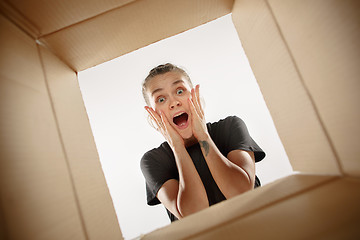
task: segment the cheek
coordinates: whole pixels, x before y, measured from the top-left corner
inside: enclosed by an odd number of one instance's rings
[[[185,96],[183,103],[186,108],[189,109],[190,109],[189,103],[188,99],[190,98],[190,94],[186,95],[188,96]]]
[[[160,116],[161,109],[157,107],[154,108],[154,109],[156,113]]]
[[[159,114],[160,114],[161,107],[158,103],[157,105],[154,101],[151,101],[151,106],[153,110]]]
[[[189,91],[188,93],[183,95],[182,98],[183,104],[188,105],[188,99],[191,98],[191,95]]]
[[[167,117],[167,114],[166,107],[162,106],[157,106],[153,108],[158,115],[160,116],[160,113],[163,112]]]

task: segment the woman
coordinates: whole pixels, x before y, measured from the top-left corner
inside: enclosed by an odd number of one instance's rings
[[[214,123],[205,123],[204,112],[200,102],[199,85],[194,88],[188,74],[182,69],[172,64],[168,63],[152,69],[143,84],[143,95],[147,104],[145,108],[149,114],[155,128],[165,137],[166,141],[157,148],[151,150],[144,154],[141,160],[141,168],[146,181],[147,199],[149,205],[163,204],[167,210],[171,221],[182,218],[224,200],[228,199],[259,186],[260,182],[255,175],[255,163],[263,159],[266,155],[250,136],[244,123],[240,118],[232,116]]]

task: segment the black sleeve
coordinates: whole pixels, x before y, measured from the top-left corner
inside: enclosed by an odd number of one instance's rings
[[[140,165],[143,174],[146,182],[146,187],[147,201],[148,205],[153,205],[160,204],[160,202],[156,196],[158,191],[165,182],[170,179],[178,179],[178,175],[175,160],[172,153],[171,149],[165,149],[161,146],[160,148],[151,150],[144,154],[141,160]]]
[[[218,122],[222,124],[219,126],[221,133],[222,131],[223,144],[221,144],[223,147],[222,153],[223,152],[225,156],[233,150],[239,149],[247,151],[251,151],[254,152],[255,158],[255,162],[261,161],[265,156],[264,152],[251,137],[245,124],[243,120],[236,116],[232,116]]]

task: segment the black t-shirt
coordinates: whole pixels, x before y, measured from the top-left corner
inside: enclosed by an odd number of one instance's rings
[[[167,142],[163,142],[160,146],[149,151],[144,154],[141,160],[141,169],[146,181],[146,185],[147,201],[148,205],[155,205],[160,203],[156,196],[157,192],[166,181],[170,179],[179,179],[179,176],[173,152]],[[233,150],[242,150],[254,152],[255,158],[255,162],[259,162],[265,157],[265,153],[263,151],[250,136],[244,122],[239,118],[235,116],[231,116],[217,122],[207,124],[208,131],[213,141],[220,151],[225,157]],[[202,154],[199,144],[186,148],[196,168],[205,188],[210,206],[226,199],[218,187],[212,176],[205,159]],[[167,210],[170,220],[173,221],[177,218]],[[255,187],[260,186],[260,180],[256,177]]]

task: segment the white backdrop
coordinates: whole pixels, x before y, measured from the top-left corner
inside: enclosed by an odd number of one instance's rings
[[[166,225],[170,223],[164,208],[160,206],[151,207],[146,205],[145,184],[140,168],[140,158],[146,151],[159,145],[164,141],[163,137],[148,125],[144,108],[144,101],[141,94],[141,83],[151,68],[163,63],[170,62],[183,67],[189,74],[194,84],[200,84],[200,92],[206,101],[205,114],[207,122],[213,122],[230,115],[236,115],[243,119],[247,125],[250,133],[254,139],[267,155],[265,159],[256,165],[256,172],[263,185],[292,173],[292,170],[265,103],[231,20],[231,14],[216,20],[175,36],[169,38],[79,73],[79,82],[102,166],[108,185],[124,238],[131,239]]]

